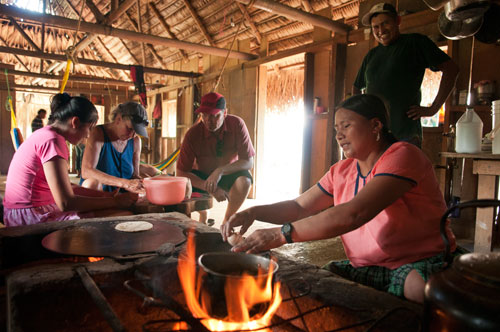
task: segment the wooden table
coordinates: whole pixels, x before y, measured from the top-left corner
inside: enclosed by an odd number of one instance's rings
[[[473,154],[447,152],[441,152],[440,156],[447,158],[454,159],[462,158],[468,162],[472,161],[472,168],[464,166],[462,173],[462,181],[465,177],[477,175],[477,190],[476,199],[498,199],[498,194],[497,185],[500,174],[500,154],[483,153]],[[492,252],[495,233],[494,223],[495,213],[494,208],[477,208],[475,220],[474,252]]]

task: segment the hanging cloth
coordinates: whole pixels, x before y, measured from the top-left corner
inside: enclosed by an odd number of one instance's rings
[[[131,78],[134,83],[136,92],[139,95],[141,104],[145,107],[147,107],[147,103],[146,88],[144,80],[144,76],[143,67],[141,66],[137,66],[133,65],[131,66],[130,67],[130,72]]]
[[[161,94],[156,94],[155,102],[155,106],[152,115],[153,119],[161,119],[162,117],[162,101]]]

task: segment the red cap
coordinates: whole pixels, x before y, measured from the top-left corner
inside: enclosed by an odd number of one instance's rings
[[[226,108],[226,102],[224,96],[220,94],[215,92],[211,92],[203,96],[201,100],[201,104],[199,108],[194,112],[198,113],[215,114]]]

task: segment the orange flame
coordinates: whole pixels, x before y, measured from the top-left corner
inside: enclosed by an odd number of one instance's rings
[[[100,261],[104,259],[104,257],[88,257],[88,261],[91,262],[96,262]]]
[[[196,269],[195,246],[193,238],[193,232],[189,232],[185,256],[178,261],[178,274],[185,296],[187,305],[194,317],[202,319],[201,322],[211,331],[236,331],[241,330],[270,331],[264,327],[268,326],[274,314],[281,303],[280,286],[280,282],[275,282],[273,288],[272,275],[272,263],[264,285],[258,280],[258,276],[264,271],[260,270],[257,278],[248,275],[244,275],[239,278],[227,278],[225,286],[225,295],[228,315],[222,319],[218,319],[210,317],[207,303],[207,299],[210,295],[203,292],[201,275],[196,276]],[[260,303],[270,303],[265,313],[260,315],[250,316],[250,310],[254,305]],[[200,294],[202,299],[201,303],[199,302]]]

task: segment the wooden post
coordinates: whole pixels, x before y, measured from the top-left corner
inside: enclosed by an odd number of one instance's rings
[[[313,113],[314,83],[314,53],[306,53],[304,59],[305,63],[304,70],[304,107],[305,111],[304,118],[303,147],[302,148],[302,172],[300,193],[305,192],[310,187],[311,169],[311,152],[312,130],[312,119],[311,117]]]

